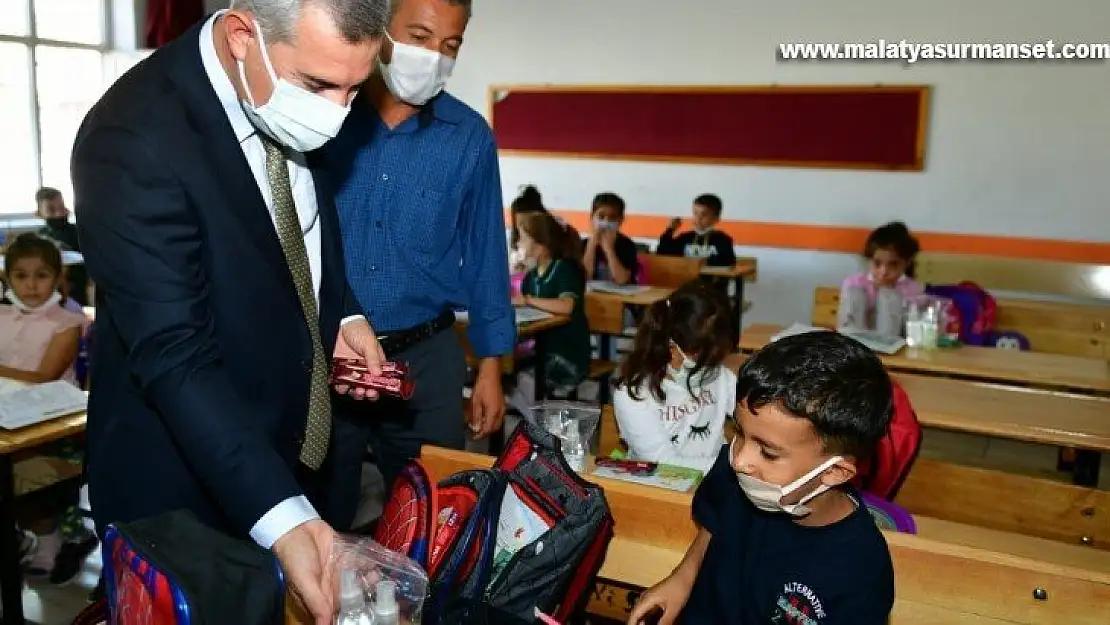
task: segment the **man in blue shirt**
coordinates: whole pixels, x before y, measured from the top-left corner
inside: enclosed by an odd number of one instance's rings
[[[469,430],[478,439],[501,429],[504,407],[498,357],[512,352],[516,342],[514,314],[511,304],[502,198],[496,147],[489,125],[477,112],[442,90],[455,62],[470,15],[471,0],[394,0],[390,25],[377,68],[355,103],[339,136],[326,147],[322,156],[334,185],[351,286],[379,336],[388,358],[407,362],[413,373],[416,394],[407,402],[384,399],[372,405],[345,406],[347,414],[338,416],[331,454],[336,484],[328,504],[335,518],[354,517],[359,487],[359,469],[369,442],[388,486],[424,443],[462,449],[466,435],[461,405],[466,373],[465,356],[453,328],[453,307],[469,310],[468,340],[480,362],[472,396]]]

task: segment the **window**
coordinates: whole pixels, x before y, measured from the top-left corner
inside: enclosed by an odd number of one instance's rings
[[[73,196],[69,173],[69,159],[75,134],[85,115],[117,74],[113,69],[118,62],[109,53],[107,26],[111,0],[0,0],[0,134],[5,140],[5,164],[0,169],[0,215],[27,215],[34,212],[34,191],[43,185],[61,189],[72,208]]]

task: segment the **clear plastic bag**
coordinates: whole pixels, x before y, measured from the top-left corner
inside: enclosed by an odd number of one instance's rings
[[[596,403],[556,400],[547,400],[539,403],[531,408],[529,418],[538,426],[559,439],[561,451],[569,466],[577,472],[582,472],[586,469],[587,459],[590,453],[592,437],[600,419],[600,408]]]
[[[339,612],[336,625],[420,625],[423,613],[423,606],[428,590],[428,578],[422,567],[410,558],[385,548],[368,537],[339,535],[333,547],[329,565],[334,576]]]

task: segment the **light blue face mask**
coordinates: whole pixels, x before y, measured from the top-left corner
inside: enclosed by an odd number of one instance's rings
[[[600,232],[607,231],[616,231],[618,228],[618,223],[599,218],[593,218],[594,228]]]
[[[667,367],[668,375],[673,379],[677,381],[686,379],[696,366],[696,361],[690,359],[680,347],[672,341],[671,346],[680,353],[683,359],[681,367],[677,369],[668,363]]]

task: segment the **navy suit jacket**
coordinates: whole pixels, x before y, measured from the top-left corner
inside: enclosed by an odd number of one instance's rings
[[[208,524],[243,538],[269,508],[302,491],[295,474],[306,421],[312,354],[310,334],[273,222],[234,132],[201,64],[197,26],[129,71],[94,105],[77,134],[72,159],[78,229],[87,268],[96,285],[97,318],[91,351],[87,451],[91,506],[98,528],[176,509],[190,509]],[[319,326],[329,361],[342,317],[361,312],[346,282],[336,209],[320,175],[316,176],[322,253]]]

